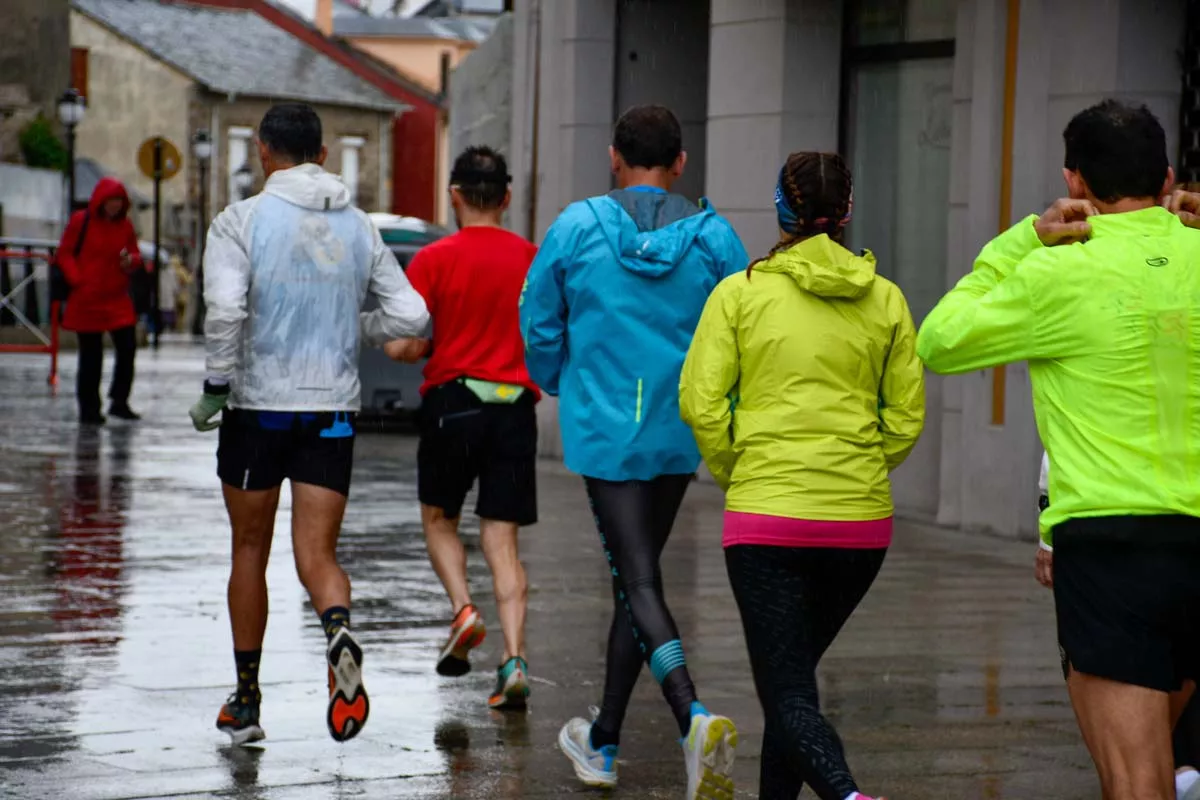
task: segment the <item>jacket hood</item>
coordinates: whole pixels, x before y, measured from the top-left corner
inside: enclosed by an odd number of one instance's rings
[[[788,275],[804,290],[820,297],[832,298],[855,299],[865,296],[875,281],[876,273],[876,259],[869,250],[859,257],[823,234],[805,240],[773,255],[753,267],[753,272],[779,273]]]
[[[299,207],[314,210],[334,210],[348,207],[351,203],[351,196],[349,190],[339,177],[328,172],[318,165],[309,163],[274,172],[268,179],[263,189],[265,193],[273,195]]]
[[[682,261],[713,212],[703,200],[699,206],[680,195],[656,191],[618,190],[602,197],[592,198],[588,202],[615,256],[624,269],[642,275],[656,277],[668,274]]]
[[[99,180],[89,201],[89,212],[92,217],[99,216],[101,205],[112,199],[119,199],[123,201],[123,207],[117,219],[121,219],[126,216],[130,207],[130,202],[127,190],[119,180],[109,177],[104,177]]]

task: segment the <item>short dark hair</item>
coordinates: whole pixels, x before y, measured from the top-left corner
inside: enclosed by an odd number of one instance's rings
[[[615,126],[612,145],[628,166],[650,169],[672,167],[682,152],[682,134],[678,119],[670,109],[659,105],[644,105],[631,108],[621,115]]]
[[[472,146],[463,151],[455,161],[450,177],[451,186],[457,190],[468,205],[481,210],[490,210],[497,209],[503,204],[511,178],[504,157],[493,149],[486,146]]]
[[[259,139],[269,150],[298,164],[316,161],[321,155],[323,131],[320,118],[311,106],[301,103],[283,103],[271,107],[264,116],[260,124],[258,134]]]
[[[1159,121],[1145,105],[1133,106],[1109,99],[1086,109],[1075,116],[1064,130],[1065,167],[1080,174],[1096,198],[1103,202],[1112,203],[1124,198],[1156,197],[1161,193],[1169,168],[1165,132]]]

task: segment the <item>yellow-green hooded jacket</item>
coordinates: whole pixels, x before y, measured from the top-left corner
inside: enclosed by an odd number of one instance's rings
[[[857,257],[824,234],[801,242],[722,282],[709,298],[681,374],[680,411],[691,426],[708,467],[727,494],[727,510],[810,520],[866,521],[887,518],[893,510],[888,473],[908,457],[922,430],[924,418],[923,370],[915,351],[915,330],[907,304],[898,287],[875,274],[875,258],[869,253]]]
[[[1163,208],[1090,217],[1092,235],[1088,242],[1047,248],[1038,239],[1030,216],[985,246],[973,268],[924,320],[917,349],[929,367],[939,373],[960,373],[1028,359],[1038,428],[1052,465],[1049,477],[1050,506],[1041,517],[1042,540],[1050,545],[1053,527],[1072,518],[1174,514],[1200,516],[1200,235]]]

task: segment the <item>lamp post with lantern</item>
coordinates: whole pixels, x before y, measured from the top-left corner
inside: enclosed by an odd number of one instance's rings
[[[86,101],[75,88],[70,88],[60,96],[57,105],[58,117],[66,132],[68,156],[67,170],[68,174],[68,190],[67,213],[68,220],[75,207],[76,181],[76,127],[82,122],[86,112]]]
[[[209,132],[205,128],[197,131],[192,140],[192,153],[197,163],[199,174],[198,245],[198,262],[196,284],[196,292],[197,298],[192,327],[193,335],[202,336],[204,331],[204,319],[206,311],[204,295],[204,259],[208,222],[208,171],[213,151],[213,143]]]

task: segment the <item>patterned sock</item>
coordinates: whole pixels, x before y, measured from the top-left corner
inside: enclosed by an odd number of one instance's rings
[[[237,700],[243,704],[258,706],[261,702],[261,692],[258,681],[260,661],[262,651],[259,649],[251,651],[234,651],[235,660],[238,678],[237,685]]]
[[[327,641],[331,641],[332,639],[341,628],[350,628],[350,610],[344,607],[338,606],[334,606],[327,609],[320,615],[321,623],[327,637]]]

